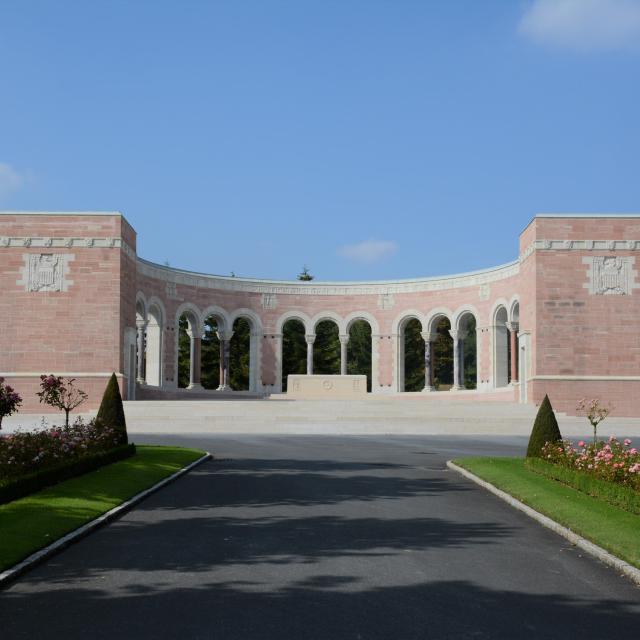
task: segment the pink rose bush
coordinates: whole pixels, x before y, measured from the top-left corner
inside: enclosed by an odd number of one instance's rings
[[[5,416],[9,416],[17,411],[22,402],[22,398],[11,386],[6,384],[4,377],[0,377],[0,428],[1,430],[2,420]]]
[[[119,445],[121,441],[121,431],[102,425],[97,425],[93,420],[87,423],[78,418],[73,424],[62,427],[56,427],[30,432],[17,432],[0,438],[0,482],[62,464],[88,455],[110,450]]]
[[[640,454],[637,448],[633,447],[630,439],[625,439],[622,443],[612,435],[606,443],[599,442],[587,444],[583,441],[578,442],[577,447],[567,440],[551,443],[546,443],[542,449],[542,459],[554,464],[590,474],[604,480],[623,485],[631,488],[640,491]]]

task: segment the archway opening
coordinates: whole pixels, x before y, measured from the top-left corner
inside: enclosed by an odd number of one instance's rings
[[[510,380],[509,364],[510,364],[509,354],[510,350],[509,339],[509,334],[507,326],[508,315],[505,306],[500,306],[495,313],[494,328],[494,347],[493,351],[494,359],[494,381],[495,387],[502,387],[507,386]]]
[[[433,367],[433,386],[438,391],[450,390],[453,385],[453,339],[450,334],[451,324],[447,317],[443,316],[435,321],[435,330],[436,338],[433,344],[433,355],[432,359]]]
[[[289,319],[284,324],[282,330],[282,389],[285,393],[287,389],[287,376],[291,374],[306,374],[306,369],[307,347],[305,337],[305,327],[303,321],[296,319]]]
[[[230,341],[229,362],[229,373],[230,385],[233,390],[250,390],[251,341],[251,326],[249,321],[243,317],[239,317],[234,321],[233,328],[233,334]]]
[[[190,313],[185,313],[180,316],[178,323],[178,387],[183,388],[189,387],[191,379],[192,336],[197,336],[198,332],[197,319]]]
[[[511,321],[508,327],[509,331],[508,365],[509,377],[509,382],[516,382],[519,378],[519,368],[520,364],[519,359],[519,341],[517,336],[519,329],[519,303],[517,302],[512,306]]]
[[[145,357],[145,376],[146,384],[158,387],[162,386],[162,315],[160,309],[154,304],[149,307],[147,322]]]
[[[367,391],[371,393],[372,385],[372,333],[370,324],[365,320],[360,319],[353,322],[349,328],[349,340],[347,346],[347,373],[351,375],[367,375]]]
[[[220,382],[220,341],[218,335],[218,331],[222,328],[219,320],[214,316],[208,316],[204,322],[204,329],[202,338],[201,353],[201,384],[206,389],[218,389]]]
[[[425,344],[422,335],[422,326],[419,320],[415,318],[409,318],[402,326],[402,336],[404,375],[404,381],[403,390],[406,392],[415,392],[422,391],[425,386]]]
[[[340,352],[339,331],[338,326],[333,320],[323,320],[316,325],[315,331],[316,337],[313,346],[313,373],[323,375],[335,375],[340,374]]]
[[[477,351],[476,328],[476,320],[473,314],[469,313],[465,313],[461,317],[458,323],[459,330],[461,334],[460,362],[461,378],[462,387],[465,389],[477,389]]]

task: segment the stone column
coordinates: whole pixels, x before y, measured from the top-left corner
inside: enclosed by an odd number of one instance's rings
[[[220,367],[219,386],[216,391],[223,391],[230,390],[229,379],[230,342],[231,338],[233,335],[233,331],[228,332],[218,331],[217,332],[220,344]]]
[[[307,345],[307,375],[313,375],[313,346],[316,338],[316,334],[306,334],[305,337]]]
[[[347,347],[349,340],[349,334],[339,335],[340,345],[340,375],[347,375]]]
[[[437,338],[437,334],[432,334],[428,332],[421,332],[421,335],[425,343],[425,355],[424,359],[425,369],[425,387],[423,388],[423,392],[430,392],[435,390],[433,384],[433,344]]]
[[[190,339],[190,380],[187,389],[202,389],[201,382],[201,338],[200,334],[192,330],[187,330],[187,333]]]
[[[517,335],[519,328],[519,322],[507,322],[506,325],[509,331],[511,360],[510,364],[511,372],[511,383],[518,382],[518,350]]]
[[[465,336],[466,338],[466,332],[458,330],[449,330],[449,334],[453,339],[453,363],[454,367],[453,372],[453,384],[451,388],[452,391],[463,389],[462,379],[463,375],[463,364],[462,343]]]
[[[145,378],[144,364],[145,354],[145,338],[146,322],[139,322],[137,325],[137,334],[136,338],[137,346],[137,371],[136,382],[139,384],[145,384]]]

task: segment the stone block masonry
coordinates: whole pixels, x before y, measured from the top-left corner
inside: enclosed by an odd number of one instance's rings
[[[230,393],[230,351],[236,319],[244,318],[250,326],[249,391],[267,394],[282,392],[283,327],[290,319],[301,322],[307,345],[307,374],[312,374],[316,326],[323,321],[335,322],[340,339],[341,373],[346,376],[351,325],[361,319],[371,327],[371,385],[373,394],[395,394],[405,391],[405,331],[409,320],[418,321],[425,346],[424,398],[449,392],[435,392],[433,343],[441,320],[446,319],[453,366],[452,392],[469,398],[490,397],[536,405],[547,392],[555,409],[571,415],[582,396],[613,402],[617,416],[640,416],[640,284],[637,261],[640,257],[640,217],[636,215],[537,215],[521,233],[518,259],[500,267],[450,276],[374,282],[296,282],[224,277],[190,272],[151,263],[137,256],[135,231],[119,212],[36,213],[0,212],[0,371],[26,398],[22,411],[42,411],[35,394],[41,372],[75,377],[91,397],[83,409],[96,409],[110,373],[116,371],[124,398],[134,399],[138,388],[176,395],[179,321],[186,318],[191,349],[191,390],[202,393],[200,372],[205,319],[215,318],[220,349],[219,392]],[[475,331],[475,391],[464,391],[465,341],[470,339],[470,331]]]

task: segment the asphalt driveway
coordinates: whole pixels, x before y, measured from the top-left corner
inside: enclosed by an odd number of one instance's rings
[[[207,447],[217,458],[148,499],[124,517],[69,548],[0,593],[1,639],[148,638],[309,639],[536,638],[637,638],[640,615],[640,589],[444,466],[447,459],[467,453],[520,453],[525,442],[519,438],[465,439],[429,437],[247,436],[162,436],[162,441]],[[151,442],[158,439],[146,435],[136,440]]]

